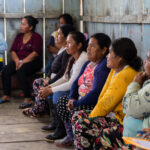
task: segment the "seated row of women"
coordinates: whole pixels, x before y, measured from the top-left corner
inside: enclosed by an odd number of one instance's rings
[[[150,53],[148,53],[148,57],[145,63],[145,71],[137,74],[141,69],[142,65],[142,61],[140,57],[137,56],[137,50],[132,40],[127,38],[120,38],[111,43],[109,36],[103,33],[97,33],[91,36],[87,48],[87,54],[85,51],[86,42],[83,34],[77,31],[70,31],[66,37],[66,45],[65,50],[70,56],[68,63],[66,63],[66,70],[63,77],[51,84],[48,84],[45,88],[44,79],[39,79],[34,82],[34,88],[36,95],[36,102],[33,108],[28,108],[22,111],[26,115],[34,117],[38,117],[43,114],[47,106],[47,98],[48,96],[49,108],[52,113],[53,119],[49,126],[44,126],[42,129],[50,131],[55,130],[54,132],[45,137],[48,142],[54,142],[58,146],[69,146],[74,144],[76,149],[114,149],[126,147],[121,136],[136,136],[136,132],[144,127],[143,124],[146,124],[145,128],[149,127],[149,122],[146,122],[149,111],[148,107],[149,101],[149,91],[144,92],[138,91],[142,85],[147,89],[149,85],[146,80],[150,78],[150,67],[149,65]],[[58,33],[57,42],[59,42],[59,35],[66,33],[63,28],[66,26],[69,31],[69,26],[65,25],[59,28]],[[127,91],[127,87],[131,83],[131,84]],[[145,80],[148,86],[145,85]],[[61,54],[58,54],[57,58]],[[142,100],[141,97],[145,97]],[[134,128],[136,124],[137,128]],[[136,108],[137,105],[139,109]],[[125,118],[123,117],[127,114]]]
[[[23,114],[32,117],[38,117],[44,114],[49,107],[53,119],[49,125],[42,128],[42,130],[55,131],[47,136],[46,135],[46,140],[50,142],[55,141],[56,146],[70,146],[75,145],[75,149],[116,149],[129,147],[123,143],[122,136],[130,136],[135,137],[138,130],[150,127],[149,122],[149,114],[150,94],[149,90],[150,66],[150,51],[145,62],[145,71],[140,72],[142,67],[142,62],[141,58],[137,56],[137,50],[135,45],[131,39],[127,38],[119,38],[112,42],[109,36],[103,33],[97,33],[91,36],[87,45],[84,34],[75,30],[71,25],[67,24],[59,27],[57,36],[56,37],[56,42],[60,47],[56,57],[52,63],[49,73],[48,80],[41,78],[34,81],[33,85],[35,100],[35,105],[31,108],[25,108],[31,106],[24,103],[19,107],[23,109]],[[61,70],[63,72],[63,76],[57,76]],[[20,69],[20,65],[16,63],[16,68]],[[8,97],[2,99],[4,102]],[[6,92],[5,96],[10,94]],[[12,58],[16,58],[14,54]]]

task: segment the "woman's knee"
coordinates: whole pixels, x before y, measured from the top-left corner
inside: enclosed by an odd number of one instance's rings
[[[69,93],[67,94],[66,92],[62,92],[58,91],[59,92],[55,92],[53,95],[53,104],[57,104],[57,100],[58,101],[60,97],[67,95],[68,97]]]

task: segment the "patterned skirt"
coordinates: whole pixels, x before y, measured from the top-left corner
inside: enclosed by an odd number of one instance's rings
[[[122,139],[123,126],[121,125],[120,124],[118,120],[110,117],[100,117],[90,118],[88,117],[91,111],[87,110],[86,111],[80,110],[82,111],[75,112],[72,118],[72,127],[74,135],[74,144],[76,148],[76,149],[80,150],[81,149],[90,150],[94,149],[95,150],[115,150],[122,149],[124,143]]]
[[[91,110],[95,107],[93,106],[83,105],[75,108],[71,111],[68,111],[68,109],[66,105],[68,104],[69,98],[68,96],[63,96],[57,101],[57,105],[56,108],[57,106],[57,111],[59,118],[62,118],[60,119],[64,122],[71,122],[71,119],[75,111],[84,110]]]
[[[35,99],[35,103],[33,107],[30,109],[30,113],[34,114],[35,115],[41,115],[48,111],[48,101],[44,99],[41,99],[39,96],[39,91],[42,86],[43,88],[44,79],[42,78],[38,78],[40,79],[36,79],[33,83],[33,87]]]

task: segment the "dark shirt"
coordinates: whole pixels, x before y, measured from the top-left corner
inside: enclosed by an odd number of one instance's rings
[[[79,75],[72,85],[70,92],[70,94],[69,98],[71,99],[75,99],[75,101],[73,103],[75,107],[77,107],[83,105],[96,105],[98,99],[98,95],[99,96],[104,85],[108,75],[110,71],[109,67],[108,69],[107,66],[107,62],[106,58],[105,58],[101,60],[96,67],[94,71],[94,78],[92,90],[80,99],[77,98],[79,97],[78,90],[79,86],[78,85],[78,80],[83,73],[90,61],[86,62],[82,68],[80,73]]]
[[[50,77],[51,75],[51,73],[55,73],[56,74],[54,78],[49,81],[49,84],[51,84],[55,82],[57,80],[63,76],[67,66],[68,60],[69,59],[71,55],[67,54],[66,50],[63,51],[63,52],[58,55],[57,55],[52,63],[51,67],[47,76]]]
[[[29,41],[25,44],[23,44],[23,34],[21,33],[17,35],[14,41],[10,50],[12,53],[12,51],[16,52],[16,53],[20,60],[24,59],[26,57],[34,51],[38,53],[39,56],[42,60],[43,46],[43,42],[42,38],[38,33],[34,32],[31,37]]]

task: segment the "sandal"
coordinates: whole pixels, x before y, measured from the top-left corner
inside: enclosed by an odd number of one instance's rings
[[[22,113],[26,116],[33,118],[38,118],[40,116],[35,114],[30,110],[32,109],[26,109],[28,110],[23,110]]]
[[[28,108],[32,106],[32,103],[28,103],[24,102],[19,106],[19,109],[23,109]]]
[[[0,104],[10,102],[10,100],[6,100],[0,99]]]

